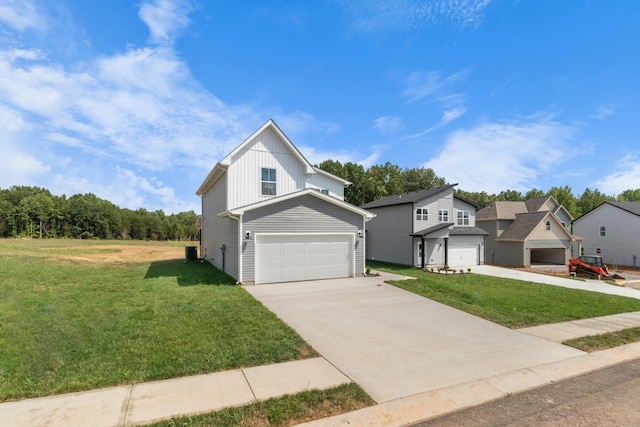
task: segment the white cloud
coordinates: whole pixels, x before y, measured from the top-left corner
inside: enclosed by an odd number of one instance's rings
[[[611,104],[601,104],[596,106],[596,111],[590,117],[598,120],[602,120],[617,113],[615,106]]]
[[[443,176],[450,182],[458,182],[460,189],[467,191],[485,191],[493,194],[506,189],[512,189],[521,191],[540,186],[538,182],[544,175],[552,173],[561,164],[569,159],[567,153],[572,153],[570,142],[576,129],[560,123],[547,116],[534,116],[520,120],[481,124],[469,130],[458,130],[449,134],[441,152],[426,163],[425,167],[432,168],[438,175]]]
[[[634,190],[640,188],[640,158],[635,154],[627,154],[614,164],[615,171],[594,183],[593,186],[606,194],[619,194],[626,190]]]
[[[154,0],[150,1],[145,1],[140,5],[139,15],[142,20],[150,29],[152,42],[162,44],[172,44],[179,35],[184,30],[189,26],[191,22],[188,16],[194,9],[193,4],[188,0],[180,0],[176,1],[168,0]]]
[[[452,95],[442,95],[449,86],[465,78],[468,74],[470,70],[463,70],[442,78],[441,72],[437,71],[419,72],[412,72],[406,78],[404,83],[406,87],[401,95],[409,102],[413,102],[434,95],[440,95],[442,102],[451,102],[449,98]]]
[[[357,1],[344,0],[342,3],[344,7],[351,16],[353,29],[357,32],[365,34],[380,32],[386,33],[391,32],[399,32],[417,30],[432,25],[446,23],[461,27],[476,27],[482,19],[482,15],[491,0],[379,0]]]
[[[32,0],[0,0],[0,21],[14,29],[22,31],[30,29],[41,29],[46,26],[46,20],[38,10]]]
[[[387,134],[392,133],[403,128],[404,126],[401,118],[394,116],[383,116],[374,120],[373,127],[378,130],[383,134]]]

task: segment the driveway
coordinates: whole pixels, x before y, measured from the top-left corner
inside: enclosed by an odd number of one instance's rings
[[[251,286],[244,288],[288,324],[329,361],[364,389],[376,402],[383,402],[547,363],[586,354],[581,351],[506,328],[384,283],[391,276],[384,276]]]

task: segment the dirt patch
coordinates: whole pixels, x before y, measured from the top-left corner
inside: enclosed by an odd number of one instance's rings
[[[65,248],[64,253],[59,253],[53,254],[47,251],[31,253],[33,255],[76,262],[105,265],[110,265],[143,262],[149,262],[184,258],[185,254],[185,248],[183,247],[140,245],[101,245],[97,247],[77,246],[70,246]],[[78,254],[71,254],[76,251]]]

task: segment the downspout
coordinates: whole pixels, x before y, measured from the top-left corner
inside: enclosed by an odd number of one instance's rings
[[[367,232],[366,227],[366,217],[363,215],[362,219],[363,223],[363,229],[362,227],[363,232],[362,245],[363,245],[362,249],[363,255],[362,260],[363,258],[363,268],[364,270],[360,273],[365,274],[366,274],[366,259],[367,261],[366,254],[366,236]]]
[[[448,266],[448,239],[446,236],[444,239],[444,265],[447,266]]]
[[[242,283],[242,254],[243,234],[244,236],[243,229],[243,214],[240,214],[237,219],[238,221],[238,280],[236,284]]]

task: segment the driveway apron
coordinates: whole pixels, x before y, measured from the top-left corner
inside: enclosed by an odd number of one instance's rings
[[[384,283],[385,276],[249,286],[245,289],[294,329],[331,363],[362,387],[375,400],[379,403],[547,363],[586,354],[581,351],[501,326]]]

